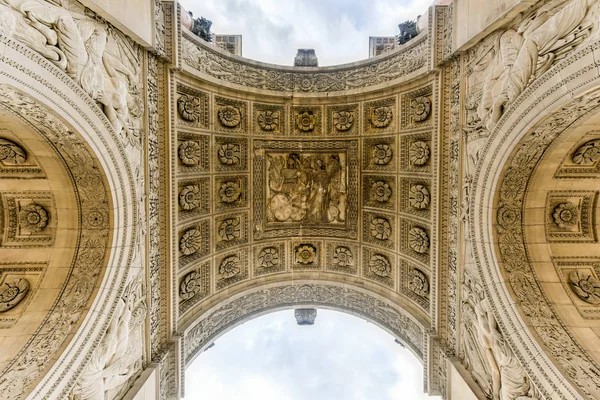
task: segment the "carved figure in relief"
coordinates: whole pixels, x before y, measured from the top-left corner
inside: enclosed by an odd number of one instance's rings
[[[535,14],[526,20],[516,29],[509,29],[499,37],[489,71],[485,79],[482,98],[477,112],[488,130],[492,130],[509,105],[516,99],[533,80],[548,70],[552,65],[585,40],[594,28],[596,12],[588,12],[597,4],[598,0],[552,1],[539,8]]]
[[[304,155],[296,153],[284,155],[268,155],[268,220],[275,222],[337,223],[345,221],[346,205],[346,189],[344,177],[345,160],[336,154],[310,154]]]
[[[141,70],[139,56],[133,45],[124,35],[110,27],[87,9],[74,2],[63,0],[0,0],[0,13],[4,14],[0,21],[0,27],[3,31],[12,33],[15,38],[26,44],[66,72],[91,98],[99,103],[117,133],[124,130],[130,141],[137,144],[140,134],[143,106],[138,85]]]

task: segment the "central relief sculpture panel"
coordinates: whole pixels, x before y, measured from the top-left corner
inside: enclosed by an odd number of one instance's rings
[[[254,172],[255,222],[254,233],[256,239],[303,235],[357,238],[357,182],[358,178],[357,141],[279,141],[257,140],[254,143]]]

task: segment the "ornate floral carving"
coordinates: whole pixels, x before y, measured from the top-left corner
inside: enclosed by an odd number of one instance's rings
[[[202,150],[199,144],[194,141],[189,140],[182,143],[179,147],[178,155],[181,161],[184,165],[191,166],[198,164],[201,158],[202,154]]]
[[[600,304],[600,281],[593,277],[591,274],[580,271],[574,271],[569,274],[569,283],[571,288],[576,295],[584,301],[591,304]]]
[[[315,263],[317,249],[313,245],[309,244],[303,244],[296,247],[295,252],[295,256],[297,264],[307,265]]]
[[[200,205],[201,201],[200,194],[200,190],[199,186],[195,185],[186,185],[179,193],[179,203],[182,208],[187,211],[192,210],[196,208]]]
[[[570,228],[574,226],[578,223],[579,219],[579,212],[578,207],[574,204],[569,202],[565,202],[558,205],[554,208],[553,216],[554,222],[558,227],[563,228]]]
[[[420,122],[425,120],[430,115],[431,109],[431,100],[427,97],[421,96],[416,98],[411,101],[411,106],[413,113],[413,117],[415,121]]]
[[[231,182],[226,182],[222,184],[219,190],[219,195],[222,201],[226,203],[232,203],[239,199],[241,194],[240,187],[238,183],[234,181],[229,181]]]
[[[18,278],[5,283],[0,289],[0,312],[4,312],[11,309],[21,302],[26,295],[29,289],[29,282],[23,278]]]
[[[426,142],[420,141],[415,141],[410,145],[409,150],[409,159],[412,164],[420,166],[424,165],[428,160],[430,156],[430,150],[429,146]]]
[[[241,113],[239,109],[233,106],[229,105],[225,105],[220,108],[218,112],[218,116],[221,123],[226,127],[233,128],[239,125],[241,121]]]
[[[258,260],[259,267],[264,268],[269,268],[280,265],[279,254],[279,250],[275,247],[268,247],[263,249],[262,249],[259,255]]]
[[[600,160],[600,139],[596,139],[587,142],[579,147],[572,155],[572,161],[576,164],[593,164]]]
[[[429,238],[425,230],[417,227],[414,227],[409,230],[408,239],[408,243],[411,249],[418,253],[423,254],[427,253],[429,249],[430,244],[429,242]]]
[[[236,255],[232,255],[226,257],[221,263],[219,267],[219,280],[229,279],[237,275],[241,272],[240,261],[239,257]]]
[[[220,162],[225,165],[235,165],[240,163],[241,152],[240,147],[238,144],[231,143],[227,143],[220,146],[218,152],[218,157]]]
[[[37,232],[41,231],[45,229],[48,223],[48,215],[46,210],[40,205],[32,203],[24,207],[23,207],[19,213],[20,226],[32,232]]]
[[[308,132],[314,130],[315,126],[315,118],[314,113],[307,111],[297,114],[296,119],[296,125],[298,129],[304,132]]]
[[[388,220],[384,218],[380,217],[376,217],[371,220],[370,225],[370,233],[372,237],[381,240],[389,240],[391,235],[392,229],[390,224]]]
[[[417,184],[410,187],[409,196],[409,202],[410,206],[416,209],[425,209],[429,206],[430,200],[430,194],[428,190],[425,186],[420,184]]]
[[[384,203],[384,202],[388,202],[392,194],[392,190],[389,185],[389,184],[383,181],[377,181],[372,184],[371,188],[371,192],[373,197],[376,201]]]
[[[279,112],[270,110],[259,110],[258,113],[258,124],[260,128],[266,131],[272,131],[277,129],[279,125]]]
[[[349,130],[352,126],[354,122],[354,117],[352,112],[346,111],[333,111],[333,123],[335,127],[338,131],[345,131]]]
[[[393,154],[391,147],[387,144],[378,144],[374,146],[372,157],[374,164],[379,165],[387,165],[391,161]]]
[[[317,309],[294,309],[294,313],[298,326],[314,325],[317,315]]]
[[[219,227],[219,235],[223,241],[230,241],[240,237],[240,220],[237,218],[229,218],[222,221]]]
[[[183,95],[178,98],[177,105],[180,116],[185,120],[194,122],[200,120],[202,113],[202,103],[198,97],[186,95]]]
[[[201,248],[203,239],[200,231],[194,228],[192,228],[185,232],[180,240],[180,249],[183,255],[187,256],[195,253]]]
[[[0,138],[0,162],[6,164],[17,165],[25,163],[27,159],[27,154],[20,146],[13,142],[4,138]]]
[[[193,271],[185,276],[180,286],[179,294],[181,299],[187,300],[193,297],[202,290],[201,279],[201,274],[195,271]]]
[[[418,295],[422,297],[426,297],[429,293],[429,283],[426,275],[417,269],[413,269],[409,272],[408,283],[408,288]]]
[[[336,266],[341,267],[345,267],[352,266],[354,264],[352,251],[348,247],[342,246],[337,246],[334,250],[333,258],[333,262]]]
[[[392,109],[387,106],[380,106],[382,107],[377,107],[372,110],[371,119],[371,123],[377,128],[384,128],[388,126],[392,120],[393,114]]]
[[[381,254],[374,254],[371,258],[369,262],[369,268],[371,272],[381,277],[385,278],[389,278],[391,274],[392,269],[390,261],[387,257]]]

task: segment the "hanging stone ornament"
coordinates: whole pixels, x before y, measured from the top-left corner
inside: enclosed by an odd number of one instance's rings
[[[232,203],[238,200],[241,194],[240,186],[237,182],[232,181],[226,182],[222,184],[219,191],[219,195],[222,201],[226,203]]]
[[[354,118],[351,112],[345,111],[333,112],[333,123],[335,127],[338,131],[346,131],[348,130],[353,126]]]
[[[296,254],[296,262],[299,264],[307,265],[315,262],[316,254],[316,248],[308,243],[303,245],[299,245],[296,249],[295,256]]]
[[[409,159],[412,164],[419,166],[425,165],[428,160],[430,156],[430,149],[427,143],[422,141],[416,141],[411,144],[409,148]]]
[[[385,144],[378,144],[374,146],[373,153],[373,160],[374,164],[379,165],[387,165],[392,160],[393,152],[389,145]]]
[[[264,268],[271,268],[279,265],[279,254],[278,250],[274,247],[268,247],[263,249],[262,249],[259,255],[258,259],[259,267]]]
[[[40,205],[33,203],[31,203],[21,209],[19,213],[19,219],[21,228],[23,228],[31,232],[37,232],[41,231],[47,227],[48,221],[48,215],[46,210]]]
[[[199,121],[201,116],[201,103],[199,98],[193,96],[183,95],[178,100],[178,110],[181,117],[186,120],[192,122]]]
[[[578,148],[574,153],[572,157],[572,161],[576,164],[593,164],[599,160],[600,160],[600,139],[596,139],[587,142]]]
[[[294,313],[297,323],[297,325],[301,326],[305,326],[314,325],[317,315],[317,309],[294,309]]]
[[[388,202],[392,194],[392,190],[389,185],[385,182],[381,181],[377,181],[372,184],[371,191],[373,198],[378,202],[383,203]]]
[[[389,240],[392,231],[391,226],[388,220],[384,218],[377,217],[372,219],[370,225],[370,233],[372,237],[381,240]]]
[[[193,228],[186,231],[183,235],[180,241],[180,249],[183,255],[187,256],[195,253],[201,248],[203,239],[201,234],[199,230]]]
[[[274,111],[267,110],[265,111],[258,111],[258,123],[261,129],[267,131],[272,131],[277,129],[279,124],[279,113]]]
[[[418,253],[423,254],[427,253],[430,245],[428,236],[425,230],[417,227],[412,227],[409,232],[408,242],[411,249]]]
[[[381,277],[386,278],[390,277],[392,269],[391,264],[386,256],[380,254],[376,254],[371,257],[369,264],[369,268],[371,272]]]
[[[222,221],[219,227],[219,235],[223,241],[230,241],[236,239],[240,237],[240,222],[238,218],[229,218]]]
[[[5,163],[3,164],[17,165],[25,163],[27,159],[27,156],[25,152],[20,146],[15,143],[11,141],[6,139],[0,138],[0,162]]]
[[[426,187],[420,184],[415,184],[417,185],[412,185],[409,191],[409,202],[410,206],[416,209],[426,209],[430,202],[430,194]]]
[[[569,202],[565,202],[558,205],[554,208],[553,217],[555,224],[559,227],[564,229],[568,229],[574,227],[578,223],[579,219],[579,211],[577,206]]]
[[[202,152],[200,146],[197,142],[193,141],[184,141],[179,147],[178,155],[181,161],[184,165],[190,166],[198,164],[201,158]]]
[[[219,267],[219,280],[228,279],[233,277],[239,274],[241,270],[239,257],[236,255],[232,255],[225,258],[221,263]]]
[[[340,267],[348,267],[353,265],[353,256],[352,251],[347,247],[343,246],[339,246],[335,248],[333,256],[333,262],[335,266]]]
[[[22,278],[18,278],[10,281],[5,282],[3,286],[0,289],[0,312],[5,312],[11,309],[21,302],[26,295],[30,287],[29,283],[26,279]]]
[[[313,114],[307,111],[301,113],[296,116],[296,124],[298,129],[302,131],[306,132],[314,130],[315,124],[315,119]]]
[[[574,293],[585,302],[592,304],[600,304],[600,282],[590,274],[579,271],[574,271],[569,274],[569,280],[570,286]]]
[[[193,297],[200,292],[201,288],[201,275],[197,272],[194,271],[186,275],[183,280],[180,286],[180,296],[182,300],[187,300]]]
[[[240,110],[232,106],[227,105],[220,108],[218,112],[219,119],[222,124],[227,127],[233,128],[239,125],[241,121],[241,115]]]
[[[182,208],[187,211],[193,210],[199,206],[201,201],[200,192],[200,188],[196,185],[186,185],[179,193],[179,203]]]
[[[414,120],[418,122],[424,121],[430,115],[431,109],[431,100],[425,96],[421,96],[416,98],[412,100],[411,105]]]
[[[385,106],[381,106],[383,107],[378,107],[372,110],[371,121],[374,126],[378,128],[384,128],[388,126],[392,120],[393,115],[392,108]]]
[[[240,163],[241,152],[240,148],[241,147],[237,144],[228,143],[230,144],[225,144],[220,146],[218,152],[218,157],[220,162],[225,165],[235,165]]]
[[[424,297],[428,296],[429,290],[429,283],[427,278],[425,274],[420,271],[416,269],[412,269],[409,273],[408,282],[409,289],[419,296]]]

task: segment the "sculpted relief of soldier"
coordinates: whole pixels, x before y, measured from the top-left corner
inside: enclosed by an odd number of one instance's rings
[[[345,221],[346,213],[345,156],[338,154],[307,154],[291,153],[283,155],[268,155],[267,218],[269,222],[297,222],[311,224],[338,223]]]

